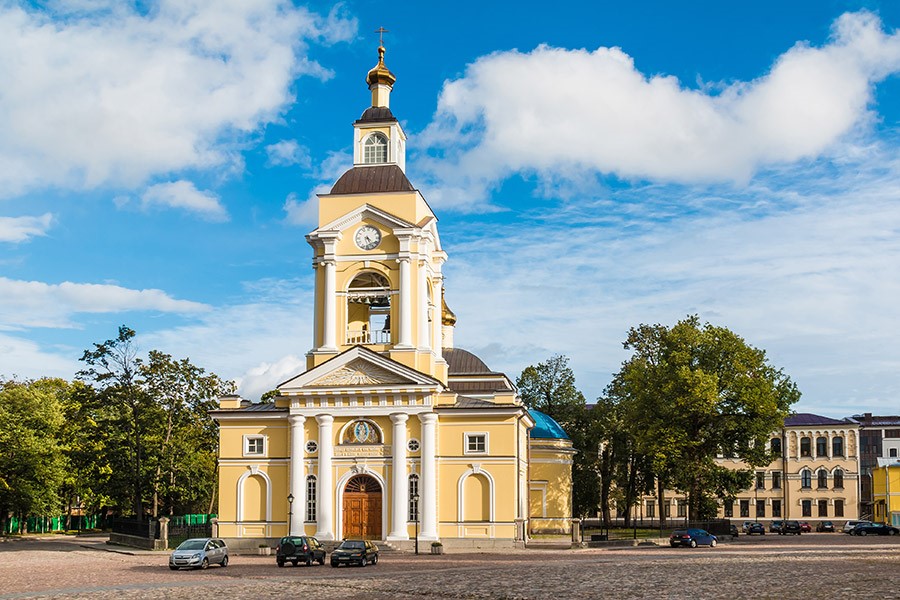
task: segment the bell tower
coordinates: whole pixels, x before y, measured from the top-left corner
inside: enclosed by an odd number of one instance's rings
[[[337,180],[329,194],[319,194],[318,227],[306,236],[314,252],[313,263],[316,273],[314,345],[306,357],[309,369],[359,344],[445,382],[448,368],[442,356],[442,266],[446,259],[438,234],[437,219],[419,191],[410,183],[405,173],[406,135],[388,105],[396,78],[384,63],[384,45],[378,47],[379,61],[366,76],[372,103],[353,124],[354,165]]]

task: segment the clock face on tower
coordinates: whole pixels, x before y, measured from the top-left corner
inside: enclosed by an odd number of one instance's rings
[[[363,250],[371,250],[375,248],[380,244],[381,238],[381,234],[379,230],[369,225],[364,225],[358,229],[355,235],[355,242],[358,247]]]

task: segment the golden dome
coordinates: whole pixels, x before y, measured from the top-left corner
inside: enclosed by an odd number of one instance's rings
[[[384,57],[385,49],[383,45],[378,47],[379,59],[377,65],[368,72],[366,80],[367,83],[370,87],[377,84],[383,84],[391,86],[396,82],[396,78],[390,70],[384,65]]]
[[[442,290],[442,316],[441,320],[443,325],[448,326],[453,326],[457,323],[457,318],[455,314],[450,310],[446,303],[444,296],[443,289]]]

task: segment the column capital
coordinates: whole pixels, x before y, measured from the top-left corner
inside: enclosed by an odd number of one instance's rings
[[[315,416],[317,423],[321,425],[330,424],[334,422],[334,416],[327,414],[321,414]]]
[[[288,417],[289,422],[292,427],[297,427],[301,426],[305,423],[306,417],[303,415],[295,414]]]
[[[410,263],[411,259],[409,256],[401,256],[396,259],[397,263]]]
[[[435,424],[438,419],[438,415],[434,413],[422,413],[418,415],[419,419],[422,424]]]
[[[405,413],[394,413],[389,415],[392,423],[396,425],[405,423],[408,421],[409,415]]]

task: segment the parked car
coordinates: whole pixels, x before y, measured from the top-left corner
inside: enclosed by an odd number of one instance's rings
[[[861,536],[872,535],[888,535],[892,536],[900,533],[900,529],[885,524],[877,523],[859,523],[850,532],[851,535]]]
[[[364,567],[370,563],[374,565],[378,563],[378,548],[373,542],[365,540],[344,540],[331,554],[330,564],[333,568],[345,564],[349,565],[354,564]]]
[[[169,563],[169,569],[176,570],[182,567],[205,569],[211,564],[218,564],[225,568],[228,564],[229,560],[227,548],[224,540],[211,538],[197,538],[186,540],[181,544],[170,554]]]
[[[313,560],[324,566],[325,560],[326,552],[317,539],[310,536],[286,536],[281,539],[276,547],[276,562],[279,567],[284,567],[286,562],[291,562],[295,567],[301,562],[308,566],[312,566]]]
[[[734,538],[739,537],[739,531],[736,525],[732,524],[730,526],[730,533],[733,539]]]
[[[816,527],[816,532],[834,532],[835,530],[834,524],[830,521],[823,521],[818,523]]]
[[[744,521],[742,525],[742,530],[746,533],[752,525],[756,524],[755,523],[754,521]]]
[[[770,532],[775,533],[780,533],[783,521],[781,520],[774,520],[770,525],[770,529],[769,527]]]
[[[811,527],[809,523],[805,521],[800,521],[799,523],[801,531],[802,532],[806,533],[810,533],[811,531]]]
[[[752,523],[747,532],[747,535],[757,534],[761,535],[765,535],[765,527],[760,523]]]
[[[779,535],[786,535],[791,534],[800,535],[802,530],[801,526],[799,521],[793,520],[787,520],[783,521],[779,530]]]
[[[694,548],[700,545],[708,545],[714,548],[717,544],[717,537],[701,529],[690,528],[685,530],[676,530],[670,536],[669,540],[672,547],[681,546],[688,546]]]
[[[860,520],[852,520],[845,522],[842,531],[849,534],[857,525],[862,524],[872,524],[872,521]]]

